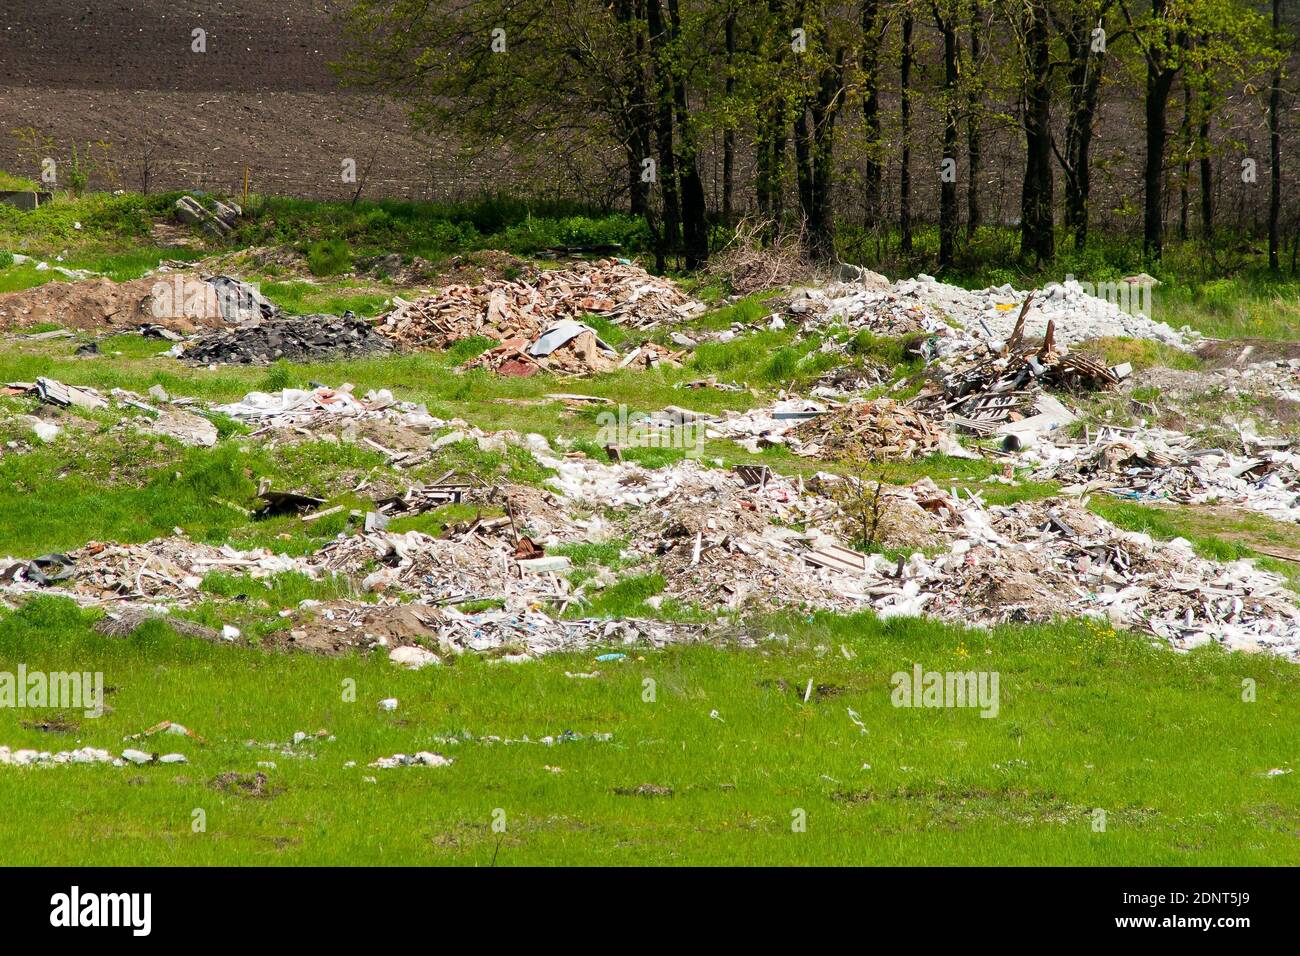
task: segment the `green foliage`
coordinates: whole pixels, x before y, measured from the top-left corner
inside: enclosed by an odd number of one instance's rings
[[[313,275],[322,277],[335,275],[351,270],[352,258],[347,243],[340,239],[330,239],[312,243],[307,252],[309,268]]]

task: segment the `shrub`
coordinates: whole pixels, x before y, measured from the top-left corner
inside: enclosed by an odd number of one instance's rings
[[[313,275],[320,277],[337,275],[350,270],[352,262],[351,253],[346,243],[338,239],[331,239],[313,243],[308,250],[307,256],[309,269]]]

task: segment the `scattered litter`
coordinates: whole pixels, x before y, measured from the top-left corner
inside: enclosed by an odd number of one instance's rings
[[[439,767],[450,766],[453,762],[452,758],[448,758],[440,754],[424,751],[410,755],[404,754],[394,754],[393,756],[380,758],[372,762],[367,766],[385,769],[408,766],[416,766]]]
[[[109,764],[119,767],[154,763],[163,764],[188,763],[187,759],[181,754],[173,753],[159,756],[134,749],[125,749],[118,758],[107,750],[91,747],[84,747],[73,750],[54,752],[25,749],[12,750],[9,746],[0,746],[0,765],[47,767],[63,765]]]

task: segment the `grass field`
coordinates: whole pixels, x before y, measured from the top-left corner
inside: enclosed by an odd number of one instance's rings
[[[1300,675],[1285,662],[1211,652],[1181,656],[1097,625],[1075,624],[982,632],[861,616],[757,620],[741,629],[760,638],[757,648],[683,647],[598,663],[592,655],[549,658],[519,666],[464,655],[449,666],[411,673],[376,660],[289,657],[194,642],[152,624],[125,641],[94,634],[84,614],[65,602],[43,599],[0,621],[0,646],[43,667],[103,670],[111,712],[96,720],[65,713],[72,726],[56,733],[29,728],[32,715],[0,710],[0,734],[12,745],[121,747],[122,737],[171,719],[206,738],[162,737],[144,747],[184,752],[186,766],[14,768],[0,774],[0,857],[11,863],[158,864],[889,864],[1300,864],[1300,792],[1295,774],[1267,775],[1294,766]],[[976,709],[904,709],[891,705],[891,675],[916,663],[928,669],[996,670],[1001,676],[999,718],[984,720]],[[369,768],[379,756],[433,750],[454,759],[447,767]],[[219,777],[265,773],[260,795],[220,781]],[[294,733],[329,734],[280,753]],[[1242,681],[1256,681],[1257,700],[1243,702]],[[395,713],[377,707],[387,696],[400,699]],[[355,681],[355,702],[343,700],[348,681]]]

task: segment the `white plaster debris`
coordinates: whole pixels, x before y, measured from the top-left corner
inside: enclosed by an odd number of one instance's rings
[[[413,645],[392,648],[389,653],[389,659],[394,663],[412,669],[419,669],[423,667],[440,663],[440,657],[427,649]]]
[[[988,342],[1007,340],[1013,330],[1021,305],[1030,293],[1006,285],[974,291],[943,283],[925,274],[897,281],[883,291],[872,284],[832,283],[824,287],[795,290],[789,306],[791,314],[810,317],[823,324],[838,323],[855,328],[868,328],[887,334],[926,332],[938,335],[941,349],[945,338],[959,339],[951,325]],[[1148,316],[1122,310],[1120,305],[1087,293],[1079,281],[1069,278],[1034,291],[1034,301],[1026,317],[1025,335],[1043,337],[1049,320],[1055,320],[1056,340],[1066,345],[1104,337],[1150,338],[1180,348],[1189,348],[1199,336],[1187,326],[1177,330]],[[1123,282],[1114,284],[1118,292],[1129,297],[1130,309],[1139,297],[1135,288],[1125,289]]]
[[[426,751],[422,751],[411,755],[398,753],[388,757],[380,757],[367,766],[383,769],[411,766],[440,767],[449,766],[455,761],[440,754]]]
[[[425,405],[398,401],[388,389],[374,390],[359,398],[355,395],[351,384],[345,383],[337,388],[318,387],[312,390],[286,388],[276,393],[250,392],[237,402],[214,406],[212,410],[246,422],[257,423],[263,427],[319,426],[325,420],[347,418],[385,418],[396,421],[414,430],[427,432],[447,424],[429,414]]]
[[[24,766],[47,767],[77,764],[108,764],[119,767],[152,763],[165,764],[182,764],[188,762],[184,755],[176,753],[157,756],[129,748],[123,751],[120,757],[116,757],[108,750],[88,746],[73,750],[53,752],[25,748],[14,750],[7,746],[0,746],[0,766]]]
[[[1272,448],[1257,436],[1241,433],[1241,444],[1250,454],[1218,448],[1201,448],[1193,438],[1178,431],[1151,427],[1135,429],[1106,427],[1081,440],[1041,441],[1024,449],[1019,459],[1034,468],[1031,477],[1037,480],[1060,480],[1065,494],[1081,494],[1098,491],[1141,502],[1172,502],[1203,505],[1230,505],[1292,523],[1300,522],[1300,454],[1285,448]]]

